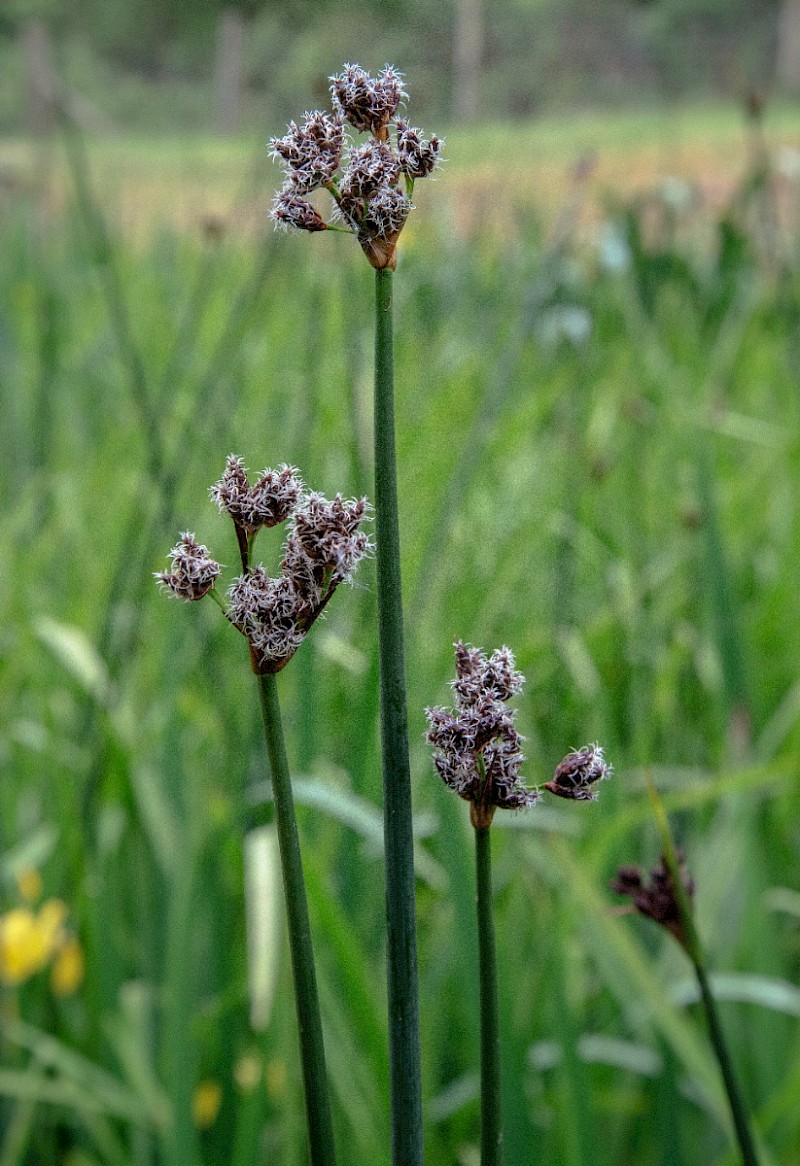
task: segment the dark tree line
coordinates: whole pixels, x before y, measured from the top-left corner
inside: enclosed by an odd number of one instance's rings
[[[351,56],[373,68],[393,59],[415,76],[415,98],[433,110],[470,120],[482,116],[529,115],[558,102],[585,104],[628,99],[634,94],[741,93],[775,86],[800,91],[800,0],[592,0],[447,0],[436,6],[420,0],[267,0],[121,0],[0,0],[0,46],[18,43],[33,21],[48,30],[55,44],[81,45],[110,72],[156,82],[168,79],[215,88],[218,125],[235,125],[240,93],[281,106],[281,92],[291,108],[303,97],[292,89],[295,77],[312,77]]]

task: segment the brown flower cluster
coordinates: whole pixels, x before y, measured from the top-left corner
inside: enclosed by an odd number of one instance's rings
[[[194,533],[185,532],[180,535],[180,541],[170,552],[171,570],[164,572],[157,572],[154,576],[164,589],[187,602],[202,599],[213,587],[222,569],[219,563],[213,560],[205,546],[197,542]]]
[[[437,707],[425,709],[429,727],[427,739],[434,749],[434,764],[442,780],[461,797],[470,802],[473,824],[484,826],[489,825],[497,807],[518,810],[532,805],[540,795],[522,785],[519,772],[524,756],[521,749],[521,738],[514,724],[515,711],[506,708],[506,702],[522,688],[525,679],[515,668],[515,657],[506,646],[488,656],[478,649],[457,641],[455,647],[456,679],[450,683],[456,700],[453,710]]]
[[[686,948],[687,936],[681,913],[675,883],[662,853],[659,863],[645,876],[640,867],[633,865],[620,867],[615,878],[610,884],[612,890],[631,899],[635,909],[666,929]],[[685,894],[690,904],[695,890],[695,884],[685,864],[684,856],[679,852],[678,857],[681,880]]]
[[[611,775],[612,768],[605,759],[602,746],[595,743],[569,753],[556,768],[552,780],[544,785],[544,789],[556,796],[574,800],[596,800],[598,795],[595,784]]]
[[[340,494],[329,500],[319,493],[307,491],[296,469],[286,466],[266,470],[251,486],[241,458],[230,455],[221,479],[209,491],[221,510],[231,516],[237,535],[244,570],[229,586],[225,613],[229,621],[249,640],[253,670],[260,674],[280,671],[297,650],[341,582],[349,582],[357,565],[371,550],[370,540],[360,527],[369,514],[367,499],[344,500]],[[173,569],[155,576],[170,592],[189,600],[200,599],[212,589],[222,567],[187,533],[170,554]],[[257,531],[287,523],[280,574],[272,578],[262,565],[250,566],[250,554]]]
[[[210,488],[210,494],[220,510],[229,513],[235,525],[251,536],[261,527],[272,527],[286,521],[296,508],[301,497],[303,486],[295,468],[284,465],[275,470],[266,469],[253,486],[249,485],[248,477],[241,458],[231,454],[227,460],[225,470],[220,481]]]
[[[515,712],[506,707],[507,702],[521,690],[526,678],[516,670],[514,654],[505,646],[488,656],[478,649],[457,641],[455,648],[456,676],[451,685],[455,698],[455,707],[451,709],[437,707],[425,709],[429,727],[426,740],[433,746],[435,768],[446,785],[471,804],[471,818],[475,827],[488,827],[497,808],[519,810],[533,805],[541,797],[539,789],[526,789],[520,775],[520,767],[525,758],[521,748],[522,740],[514,724]],[[594,800],[597,793],[590,787],[613,773],[599,745],[595,744],[569,754],[556,768],[553,779],[542,787],[557,796],[579,800]]]
[[[306,113],[300,125],[290,121],[285,137],[270,139],[271,156],[284,168],[285,182],[273,201],[271,216],[277,225],[315,232],[332,228],[337,220],[356,236],[371,264],[377,269],[395,267],[397,239],[413,206],[411,196],[415,180],[429,176],[439,163],[442,141],[434,135],[426,140],[422,131],[396,115],[406,97],[402,75],[389,64],[374,77],[357,65],[346,64],[341,74],[330,77],[333,113],[316,110]],[[336,203],[333,221],[328,223],[304,196],[319,188],[327,188]],[[345,124],[371,136],[360,145],[345,134]]]

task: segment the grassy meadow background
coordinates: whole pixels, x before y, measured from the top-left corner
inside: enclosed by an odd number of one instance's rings
[[[607,885],[619,864],[658,858],[644,774],[656,777],[697,882],[697,911],[737,1064],[774,1166],[800,1163],[800,668],[800,114],[789,106],[768,110],[762,126],[722,106],[484,126],[447,132],[447,166],[423,191],[404,238],[396,282],[398,438],[413,772],[418,826],[418,892],[427,1160],[434,1166],[477,1166],[477,1018],[473,870],[466,808],[435,779],[424,739],[424,705],[447,702],[453,639],[513,648],[528,682],[519,702],[529,784],[546,780],[569,748],[601,740],[617,771],[596,805],[547,804],[496,825],[495,849],[507,1163],[573,1166],[733,1166],[727,1111],[681,952],[645,921],[620,915]],[[233,450],[254,470],[289,461],[320,491],[371,494],[372,274],[349,239],[274,235],[265,216],[278,177],[259,144],[203,138],[85,140],[71,133],[55,142],[0,142],[0,407],[2,414],[0,557],[0,915],[30,924],[0,988],[0,1166],[238,1166],[306,1161],[294,1015],[256,696],[243,643],[210,603],[190,608],[160,596],[152,580],[180,530],[194,531],[224,563],[236,564],[234,537],[206,495]],[[389,1160],[374,578],[371,563],[335,601],[280,681],[298,800],[342,1162],[379,1166]],[[280,548],[262,535],[264,560],[276,566]]]

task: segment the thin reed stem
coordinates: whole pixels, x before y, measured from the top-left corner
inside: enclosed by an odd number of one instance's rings
[[[480,1080],[481,1112],[481,1166],[501,1166],[502,1156],[501,1092],[500,1071],[500,1040],[497,969],[492,890],[490,827],[475,827],[478,937],[479,950],[480,1054],[481,1067]]]
[[[307,901],[291,782],[284,742],[276,674],[266,674],[258,678],[262,714],[270,768],[285,895],[305,1095],[311,1166],[336,1166],[321,1020]]]
[[[759,1159],[757,1155],[748,1112],[741,1093],[738,1080],[720,1022],[717,1006],[711,990],[706,969],[701,959],[690,953],[701,993],[701,998],[707,1021],[710,1041],[719,1064],[743,1161],[743,1166],[759,1166]]]
[[[388,269],[376,270],[375,429],[375,494],[377,591],[385,848],[390,1074],[393,1166],[420,1166],[423,1160],[421,1081],[414,866],[411,791],[406,700],[394,417],[392,294],[392,272]]]

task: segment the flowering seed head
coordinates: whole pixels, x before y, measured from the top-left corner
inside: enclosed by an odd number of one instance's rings
[[[157,572],[154,576],[164,589],[187,601],[195,601],[201,599],[210,591],[221,571],[221,565],[211,558],[206,547],[197,543],[194,534],[185,532],[180,535],[181,540],[169,553],[171,564],[171,570],[167,572]]]
[[[310,232],[315,232],[327,230],[328,226],[322,217],[310,203],[296,194],[289,188],[277,193],[273,201],[270,215],[276,226],[285,228],[292,227]]]
[[[361,146],[353,148],[348,155],[340,186],[340,193],[343,199],[369,199],[381,188],[396,183],[400,173],[400,165],[391,148],[385,143],[372,138]]]
[[[244,571],[228,588],[225,616],[249,641],[252,668],[260,675],[280,671],[299,647],[315,620],[320,616],[340,582],[349,581],[359,561],[372,549],[366,533],[359,529],[370,508],[365,498],[346,501],[338,493],[331,502],[319,493],[306,493],[297,470],[287,465],[265,470],[251,486],[241,457],[230,454],[221,478],[210,490],[211,498],[234,520]],[[155,574],[162,586],[188,601],[202,598],[213,586],[222,569],[190,533],[183,533],[180,542],[170,553],[171,571]],[[280,575],[270,578],[263,566],[250,567],[251,538],[261,527],[270,527],[289,522]]]
[[[339,165],[344,145],[344,128],[341,120],[319,110],[305,113],[303,123],[299,128],[294,121],[289,123],[287,134],[282,138],[273,138],[270,142],[270,155],[280,162],[286,173],[289,185],[295,194],[308,193],[331,182]]]
[[[272,202],[271,217],[277,226],[317,232],[330,228],[338,218],[356,237],[371,265],[378,270],[395,268],[397,239],[413,206],[409,197],[415,179],[427,176],[437,166],[442,143],[435,135],[426,140],[421,131],[396,115],[406,96],[401,73],[387,64],[375,77],[356,64],[346,64],[341,73],[330,77],[334,112],[332,116],[321,111],[306,113],[300,126],[290,121],[286,136],[270,139],[271,154],[283,167],[287,180]],[[336,203],[330,223],[302,196],[321,186],[327,187]],[[344,158],[346,123],[372,135],[363,145],[353,146]],[[398,189],[403,175],[405,191]]]
[[[670,871],[662,854],[658,865],[649,872],[649,882],[637,865],[620,867],[616,877],[610,884],[612,890],[621,895],[628,896],[637,910],[669,931],[685,948],[689,945],[673,880]],[[683,854],[678,852],[680,876],[686,896],[691,904],[695,889],[695,883],[686,866]]]
[[[314,622],[320,615],[340,582],[349,581],[356,566],[371,548],[366,534],[358,529],[368,510],[366,499],[344,501],[339,494],[330,502],[319,493],[299,494],[300,480],[289,466],[277,471],[267,471],[247,493],[248,504],[256,506],[260,489],[264,495],[263,502],[278,522],[289,520],[289,531],[285,543],[281,574],[276,578],[270,577],[262,566],[251,568],[234,580],[228,592],[228,618],[249,640],[255,670],[260,673],[279,671],[297,650]],[[238,465],[230,468],[239,480]],[[279,511],[275,509],[276,498],[281,505]],[[237,499],[237,514],[242,510]]]
[[[423,136],[422,130],[411,126],[406,120],[397,118],[396,122],[397,138],[397,152],[400,170],[413,179],[428,177],[439,164],[439,157],[443,141],[433,134],[428,141]]]
[[[473,825],[488,826],[496,808],[523,809],[538,801],[538,791],[525,789],[519,773],[524,757],[521,748],[521,738],[514,724],[515,711],[505,708],[505,702],[522,687],[525,678],[516,671],[514,657],[508,648],[499,649],[489,657],[479,649],[458,642],[454,645],[456,658],[456,678],[451,685],[455,698],[455,708],[426,708],[429,727],[427,739],[434,749],[434,764],[442,780],[460,796],[471,803]]]
[[[291,657],[303,641],[306,632],[298,625],[298,608],[297,597],[290,579],[284,576],[271,579],[261,565],[234,579],[228,592],[230,621],[248,638],[261,671],[278,671]]]
[[[510,649],[505,646],[495,651],[488,658],[478,649],[459,642],[455,645],[456,679],[451,684],[458,703],[469,706],[480,700],[483,694],[490,694],[494,700],[506,701],[519,692],[525,682],[525,677],[515,669],[515,659]]]
[[[605,760],[603,749],[599,744],[591,744],[568,754],[556,768],[552,780],[544,785],[544,789],[559,797],[576,800],[596,800],[598,795],[596,790],[592,788],[597,782],[611,776],[614,768]]]
[[[331,93],[335,111],[357,130],[372,133],[379,137],[385,136],[386,128],[395,115],[401,103],[407,96],[403,86],[403,76],[389,64],[375,78],[358,65],[345,64],[342,73],[331,77]]]
[[[284,522],[290,517],[300,502],[302,496],[303,484],[296,469],[285,464],[274,470],[266,468],[248,492],[249,516],[252,525],[272,527]]]
[[[366,499],[346,501],[338,493],[331,502],[320,493],[310,493],[305,498],[302,506],[295,512],[284,550],[283,570],[292,580],[301,607],[305,605],[311,613],[340,582],[350,581],[356,566],[372,549],[366,532],[357,529],[367,516],[368,506]]]
[[[273,527],[287,520],[297,505],[302,493],[302,484],[297,469],[284,465],[275,470],[267,469],[251,488],[241,457],[229,455],[222,477],[210,490],[211,497],[217,504],[221,512],[227,512],[239,528],[250,534],[263,527]]]
[[[271,586],[273,582],[262,565],[260,565],[235,578],[228,590],[228,614],[232,623],[249,638],[253,635],[258,628],[265,612],[269,610],[271,603]]]
[[[367,203],[366,211],[358,232],[362,245],[381,240],[393,243],[401,231],[409,214],[414,207],[409,198],[395,186],[382,186]]]

